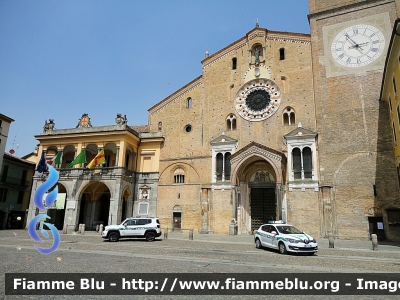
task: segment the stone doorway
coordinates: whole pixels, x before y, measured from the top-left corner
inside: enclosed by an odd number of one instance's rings
[[[173,228],[174,232],[176,230],[181,230],[181,212],[173,212]]]
[[[383,222],[383,217],[368,217],[369,225],[369,230],[370,238],[372,234],[376,234],[379,241],[385,240],[385,234]]]
[[[257,230],[262,224],[268,223],[268,221],[276,221],[276,201],[275,188],[251,188],[250,202],[251,214],[251,231]]]

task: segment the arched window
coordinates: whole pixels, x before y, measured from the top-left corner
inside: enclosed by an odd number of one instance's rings
[[[192,98],[190,97],[188,98],[187,99],[187,108],[192,108]]]
[[[236,70],[237,66],[237,58],[235,57],[233,58],[232,59],[232,70]]]
[[[226,119],[227,131],[231,131],[236,130],[236,116],[233,114],[229,114],[229,115]]]
[[[230,180],[231,166],[229,158],[231,155],[231,153],[227,152],[224,156],[224,174],[225,180],[231,181]]]
[[[229,158],[231,155],[230,151],[225,153],[217,153],[216,158],[216,181],[230,181],[230,179],[231,167]]]
[[[296,180],[307,179],[311,179],[312,177],[312,153],[311,148],[307,147],[306,147],[301,150],[298,148],[294,148],[292,152],[293,162],[293,167],[294,179]]]
[[[283,113],[283,125],[289,125],[289,117],[287,113]]]
[[[296,123],[295,112],[293,108],[291,107],[286,107],[283,112],[283,116],[282,114],[283,120],[283,125],[294,125]]]
[[[185,181],[185,177],[183,168],[179,167],[180,168],[175,169],[174,174],[174,183],[184,183]]]
[[[291,111],[289,117],[289,123],[290,125],[295,124],[295,115],[294,111]]]
[[[304,178],[307,179],[311,179],[312,177],[312,153],[310,148],[309,147],[305,147],[303,150],[303,160]]]
[[[222,153],[218,153],[216,157],[216,175],[217,181],[221,181],[222,180],[223,168],[223,155]]]
[[[302,162],[301,161],[301,152],[299,148],[294,148],[292,152],[293,160],[293,165],[294,179],[301,179]]]
[[[280,60],[285,60],[285,49],[284,48],[280,48],[279,51],[280,56]]]

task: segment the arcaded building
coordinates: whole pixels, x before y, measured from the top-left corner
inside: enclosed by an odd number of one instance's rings
[[[400,228],[387,220],[393,211],[400,211],[399,184],[393,152],[393,129],[388,117],[388,105],[380,99],[382,80],[393,24],[400,14],[400,2],[392,0],[309,0],[309,14],[310,34],[271,31],[258,25],[216,53],[205,53],[199,78],[188,78],[187,84],[149,109],[149,122],[141,133],[131,131],[132,127],[95,133],[101,139],[91,141],[98,147],[92,153],[97,153],[105,136],[116,145],[107,148],[115,153],[115,167],[121,168],[121,178],[116,188],[104,182],[110,193],[108,223],[119,223],[124,215],[157,215],[163,227],[182,229],[192,228],[201,233],[248,234],[270,220],[282,220],[295,225],[315,236],[334,236],[340,238],[368,238],[373,232],[381,239],[399,239]],[[82,207],[82,194],[85,186],[90,187],[100,180],[96,175],[86,176],[82,169],[82,189],[68,187],[77,207]],[[136,162],[130,170],[135,180],[129,181],[124,173],[128,166],[121,150],[128,149]],[[59,144],[51,132],[36,138],[50,147]],[[72,154],[81,148],[78,137],[87,129],[68,133],[77,141],[71,147]],[[144,196],[150,204],[150,210],[139,210]],[[121,143],[123,130],[132,142]],[[128,187],[127,203],[124,207],[121,198]],[[71,215],[73,222],[77,223],[80,216]],[[68,144],[65,139],[62,144],[65,150]]]

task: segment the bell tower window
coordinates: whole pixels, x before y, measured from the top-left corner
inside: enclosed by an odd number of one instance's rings
[[[283,125],[287,126],[290,125],[294,125],[296,122],[295,117],[295,113],[294,109],[290,107],[286,107],[283,112]]]
[[[187,98],[187,108],[192,108],[192,98],[188,97],[190,98]]]
[[[230,114],[226,119],[227,131],[232,131],[236,130],[236,116],[234,114]]]

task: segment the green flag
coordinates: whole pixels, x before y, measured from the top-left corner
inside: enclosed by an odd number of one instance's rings
[[[78,164],[86,163],[86,158],[85,149],[82,149],[81,153],[65,168],[70,168],[75,165]]]

